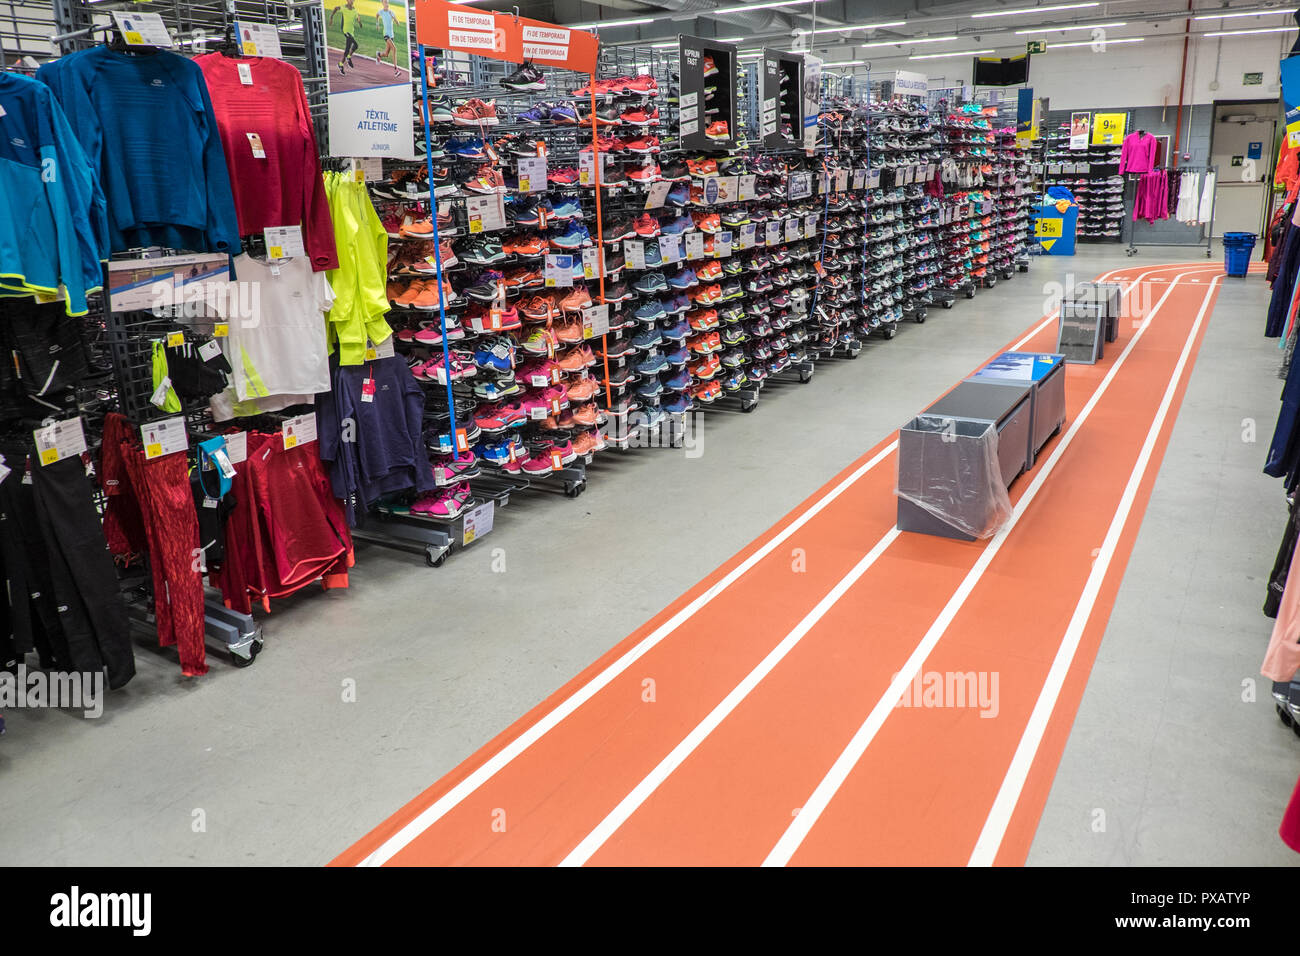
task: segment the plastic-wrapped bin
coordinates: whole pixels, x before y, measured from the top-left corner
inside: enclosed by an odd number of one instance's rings
[[[991,537],[1005,525],[1012,513],[1003,466],[999,456],[998,428],[992,421],[920,415],[900,429],[896,494],[898,498],[898,529],[969,540]]]

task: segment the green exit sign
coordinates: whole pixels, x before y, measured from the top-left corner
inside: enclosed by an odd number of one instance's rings
[[[1027,41],[1027,53],[1032,54],[1038,54],[1045,53],[1047,48],[1046,41]]]

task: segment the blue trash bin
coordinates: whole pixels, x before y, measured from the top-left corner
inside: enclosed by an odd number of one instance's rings
[[[1257,237],[1254,233],[1238,232],[1228,232],[1223,235],[1223,242],[1225,258],[1225,271],[1228,276],[1237,277],[1243,277],[1247,275],[1250,261]]]

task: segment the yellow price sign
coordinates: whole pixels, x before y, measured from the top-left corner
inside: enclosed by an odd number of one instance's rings
[[[359,167],[354,170],[354,177],[356,182],[363,184],[365,183],[365,169]]]
[[[245,56],[254,56],[258,55],[256,44],[251,41],[245,41],[243,45],[243,51]]]
[[[476,529],[471,526],[464,529],[463,541],[465,545],[467,545],[475,540],[477,535]]]
[[[1039,219],[1035,229],[1035,235],[1039,237],[1050,238],[1058,238],[1063,236],[1063,220],[1059,219]]]
[[[57,449],[51,448],[40,453],[40,460],[42,465],[49,465],[59,460],[59,457]]]
[[[298,440],[296,435],[287,435],[284,440],[284,448],[289,449],[296,447]]]
[[[278,259],[283,258],[283,250],[281,246],[272,246],[268,248],[268,254],[271,258]]]
[[[172,332],[167,335],[166,343],[168,347],[179,347],[184,345],[184,336],[183,332]]]
[[[145,450],[147,459],[152,459],[161,456],[162,452],[162,448],[160,443],[153,443],[148,445],[147,445]]]
[[[481,233],[483,230],[483,225],[481,219],[473,218],[469,220],[469,233]]]
[[[365,351],[365,360],[370,361],[378,360],[378,355],[377,350],[373,347],[368,347]]]
[[[218,338],[223,337],[228,337],[229,331],[227,322],[214,325],[213,336]]]
[[[144,40],[141,34],[135,31],[126,31],[124,39],[128,45],[144,45]]]
[[[518,187],[521,192],[530,192],[530,179],[527,177],[521,177],[518,182]]]

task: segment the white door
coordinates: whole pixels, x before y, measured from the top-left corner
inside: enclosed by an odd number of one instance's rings
[[[1213,136],[1211,163],[1217,166],[1216,193],[1212,236],[1220,236],[1225,232],[1241,231],[1261,235],[1268,193],[1266,180],[1273,163],[1273,149],[1276,125],[1274,120],[1257,119],[1245,122],[1221,120],[1223,116],[1255,113],[1258,117],[1270,108],[1266,103],[1237,107],[1221,105],[1217,108]]]

